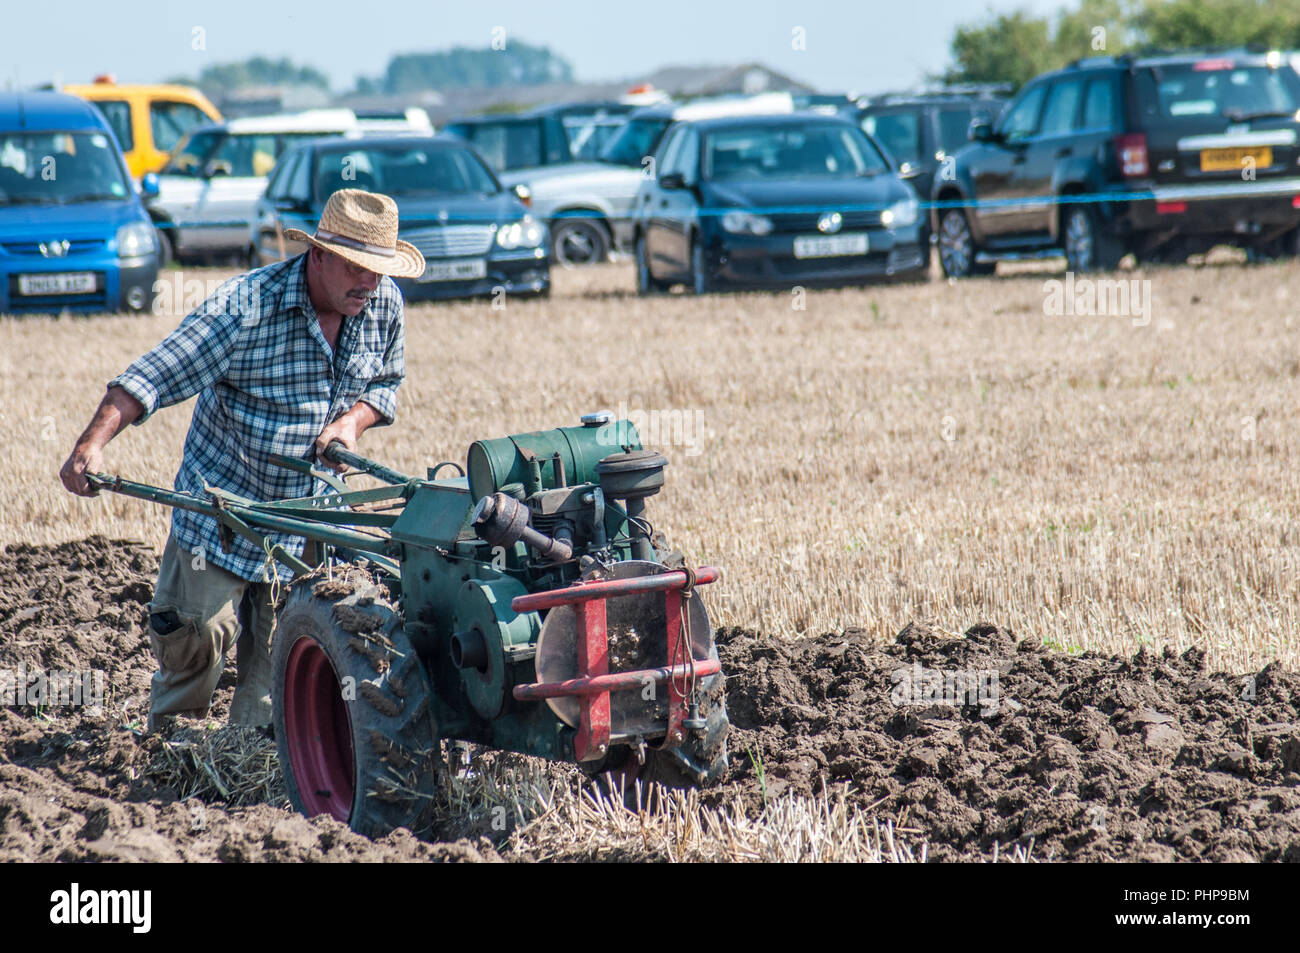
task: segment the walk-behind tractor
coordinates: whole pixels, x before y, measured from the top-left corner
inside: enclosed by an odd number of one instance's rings
[[[214,516],[228,541],[235,533],[257,543],[295,575],[280,603],[273,640],[273,724],[289,798],[305,815],[330,814],[372,837],[403,825],[418,833],[431,827],[444,739],[578,763],[589,775],[623,786],[638,778],[679,786],[707,784],[726,769],[728,724],[720,665],[698,588],[719,578],[715,568],[688,568],[679,554],[667,552],[645,517],[645,500],[663,487],[666,458],[642,447],[634,426],[603,413],[584,416],[582,425],[475,442],[464,467],[443,462],[419,480],[330,444],[329,458],[375,478],[384,486],[353,490],[335,474],[298,459],[276,458],[275,463],[315,475],[333,491],[303,499],[257,503],[211,488],[206,496],[188,495],[98,474],[93,486]],[[307,541],[302,559],[284,550],[275,535],[300,536]]]

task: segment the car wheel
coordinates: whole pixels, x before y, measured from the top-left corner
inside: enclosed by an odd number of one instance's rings
[[[655,279],[650,270],[648,255],[644,235],[638,234],[635,241],[635,250],[637,289],[637,293],[644,296],[657,293],[663,290],[662,284]]]
[[[167,230],[156,226],[155,230],[158,247],[158,268],[163,269],[169,267],[174,261],[174,250],[172,242]]]
[[[975,261],[978,250],[965,213],[958,209],[950,209],[944,215],[939,225],[938,248],[941,267],[946,277],[957,278],[993,274],[996,266],[992,263],[982,263]]]
[[[1300,256],[1300,226],[1286,233],[1276,240],[1275,244],[1277,252],[1276,257],[1295,257]]]
[[[1066,211],[1062,240],[1069,270],[1077,272],[1110,271],[1116,269],[1125,252],[1120,241],[1106,233],[1101,226],[1095,210],[1081,205],[1076,205]]]
[[[564,219],[552,227],[552,245],[555,262],[567,266],[578,266],[594,264],[607,260],[610,248],[610,236],[601,222],[590,219]]]
[[[692,241],[691,256],[691,285],[694,295],[703,295],[711,293],[716,290],[717,282],[709,270],[704,252],[704,246],[697,234]]]

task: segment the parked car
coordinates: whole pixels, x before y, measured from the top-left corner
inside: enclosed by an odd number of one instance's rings
[[[1010,86],[970,85],[881,95],[862,100],[856,114],[860,125],[893,159],[901,175],[911,183],[920,196],[930,197],[935,176],[947,158],[966,145],[969,127],[973,121],[990,122],[998,118],[1010,92]]]
[[[1261,254],[1300,253],[1300,121],[1300,78],[1280,54],[1236,51],[1088,58],[1032,80],[1006,108],[997,124],[972,123],[972,143],[955,156],[953,181],[935,181],[933,220],[944,272],[955,277],[992,272],[998,258],[1064,254],[1071,270],[1113,269],[1128,251],[1145,261],[1175,260],[1227,242]]]
[[[779,93],[745,97],[725,97],[678,105],[659,105],[641,108],[631,114],[594,162],[579,162],[501,174],[503,182],[528,188],[534,213],[549,224],[553,259],[563,265],[584,265],[606,260],[612,250],[630,251],[632,247],[634,198],[650,169],[651,159],[665,131],[674,121],[732,115],[790,113],[794,108],[789,94]]]
[[[118,85],[112,76],[97,76],[92,84],[66,85],[60,91],[92,101],[105,115],[125,156],[131,175],[138,180],[147,173],[161,171],[171,152],[184,135],[199,125],[222,121],[222,115],[199,90],[187,86],[166,84]]]
[[[369,132],[397,131],[426,134],[432,131],[424,111],[383,120],[364,120],[348,109],[321,109],[292,114],[245,118],[197,127],[181,141],[159,178],[159,194],[148,203],[158,231],[163,265],[173,258],[186,260],[235,256],[245,248],[256,201],[265,189],[267,177],[284,150],[294,143],[327,135],[359,135]]]
[[[302,252],[306,246],[284,240],[284,230],[292,226],[312,234],[328,196],[340,188],[359,188],[388,194],[399,204],[400,237],[419,248],[428,263],[423,277],[397,281],[408,300],[485,295],[500,287],[506,294],[549,295],[550,283],[546,228],[529,213],[516,191],[503,187],[479,155],[459,137],[441,135],[349,139],[320,139],[296,145],[285,154],[271,176],[265,195],[258,201],[251,233],[247,237],[251,265],[257,266]]]
[[[151,307],[158,266],[154,230],[132,182],[118,143],[103,115],[82,98],[52,92],[0,93],[0,312],[83,310],[87,311],[146,310]]]
[[[780,286],[852,283],[885,276],[919,277],[928,274],[928,235],[916,194],[861,128],[846,120],[807,113],[676,122],[666,135],[655,156],[657,177],[646,179],[636,199],[635,235],[637,291],[645,295],[682,282],[699,295],[727,285]]]
[[[459,137],[472,144],[496,174],[517,170],[527,170],[592,158],[617,130],[636,107],[630,104],[610,102],[589,102],[550,105],[519,114],[483,116],[456,119],[444,126],[442,131]]]

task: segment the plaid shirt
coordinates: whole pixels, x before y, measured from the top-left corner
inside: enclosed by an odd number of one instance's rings
[[[315,441],[326,426],[362,400],[376,409],[385,425],[395,417],[397,390],[404,377],[403,299],[392,278],[383,277],[375,295],[358,316],[344,318],[334,350],[324,338],[306,289],[306,254],[228,280],[162,341],[108,384],[121,387],[143,404],[146,412],[134,423],[141,424],[158,409],[198,396],[174,489],[205,496],[205,483],[258,502],[301,497],[325,490],[323,482],[268,462],[272,453],[311,460]],[[170,531],[185,552],[201,549],[205,559],[249,581],[269,581],[267,555],[255,545],[235,535],[231,552],[221,550],[216,519],[176,508]],[[302,539],[273,533],[268,537],[294,555],[302,555]],[[279,577],[289,579],[289,570],[276,564]]]

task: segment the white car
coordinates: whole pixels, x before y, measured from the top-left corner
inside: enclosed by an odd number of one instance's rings
[[[158,178],[158,196],[148,203],[159,236],[160,264],[165,265],[172,260],[232,256],[243,252],[257,201],[265,189],[267,177],[282,153],[295,142],[332,135],[357,136],[369,133],[432,133],[432,127],[424,110],[414,109],[390,119],[360,118],[349,109],[319,109],[298,113],[238,119],[196,127],[179,143]]]
[[[675,106],[652,106],[633,112],[618,133],[607,143],[596,162],[565,163],[498,175],[506,186],[523,185],[530,191],[532,212],[551,226],[553,260],[563,265],[590,264],[606,260],[611,250],[630,251],[633,232],[633,203],[646,176],[655,174],[652,158],[666,130],[673,122],[739,115],[780,114],[794,112],[794,101],[789,93],[769,93],[760,95],[702,100]]]

